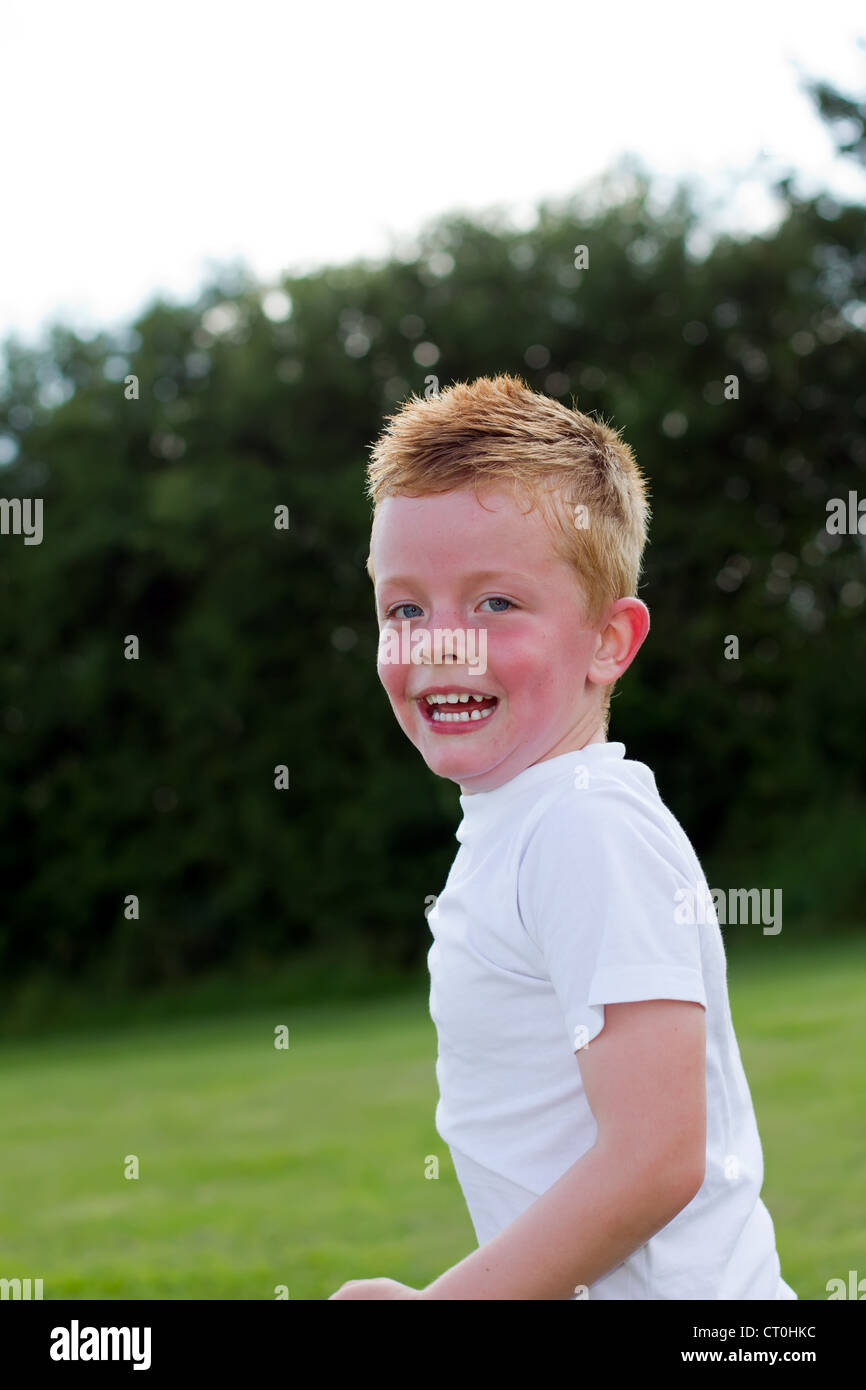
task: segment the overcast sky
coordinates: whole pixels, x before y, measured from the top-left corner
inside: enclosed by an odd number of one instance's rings
[[[862,200],[865,180],[851,161],[834,161],[832,143],[799,85],[800,76],[824,77],[858,98],[866,91],[866,12],[861,0],[790,6],[787,0],[734,0],[715,6],[661,0],[587,6],[558,0],[460,0],[413,6],[412,0],[297,5],[276,0],[152,0],[133,6],[106,0],[6,0],[0,13],[3,210],[0,337],[14,330],[31,342],[46,318],[61,317],[83,329],[123,323],[158,290],[180,300],[195,295],[212,263],[242,258],[264,283],[319,263],[388,253],[437,213],[507,207],[523,225],[538,198],[566,198],[630,150],[666,182],[690,174],[720,204],[726,225],[760,229],[776,210],[760,189],[774,175],[794,168],[802,190],[825,188]]]

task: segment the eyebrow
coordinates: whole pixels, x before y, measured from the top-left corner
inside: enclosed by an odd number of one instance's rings
[[[464,576],[465,584],[471,584],[486,580],[507,580],[516,579],[532,582],[532,577],[521,572],[502,569],[503,570],[484,570],[474,571]],[[411,576],[398,575],[394,576],[388,576],[381,580],[379,587],[384,587],[389,584],[400,585],[410,585],[418,581]]]

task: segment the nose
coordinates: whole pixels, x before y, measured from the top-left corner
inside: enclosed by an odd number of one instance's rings
[[[430,657],[421,655],[421,664],[432,665],[456,663],[461,665],[463,661],[459,649],[465,645],[464,630],[457,623],[448,625],[443,623],[416,628],[415,631],[424,633],[424,638],[417,638],[420,653],[430,652]]]

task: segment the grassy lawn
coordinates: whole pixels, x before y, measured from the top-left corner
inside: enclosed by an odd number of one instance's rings
[[[416,1286],[428,1282],[475,1247],[474,1234],[445,1148],[435,1131],[435,1033],[423,993],[380,1001],[265,1010],[240,1018],[154,1023],[85,1036],[77,1033],[0,1045],[0,1277],[43,1277],[45,1298],[274,1299],[276,1285],[287,1285],[291,1299],[325,1298],[346,1279],[386,1275]],[[783,1275],[802,1298],[826,1298],[825,1281],[853,1269],[866,1276],[866,1135],[863,1001],[866,996],[866,940],[780,953],[774,941],[748,961],[732,960],[729,972],[732,1011],[765,1152],[764,1200],[775,1222]],[[282,1023],[289,1028],[289,1049],[274,1048],[274,1028]],[[138,1156],[140,1177],[124,1178],[126,1155]],[[430,1154],[439,1159],[439,1180],[424,1177]]]

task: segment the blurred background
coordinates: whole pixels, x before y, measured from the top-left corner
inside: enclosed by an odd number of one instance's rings
[[[2,22],[7,193],[0,317],[0,489],[9,521],[0,537],[0,1106],[0,1277],[43,1278],[45,1298],[324,1298],[346,1279],[385,1275],[421,1286],[476,1244],[446,1150],[435,1131],[435,1033],[427,1012],[426,911],[455,854],[459,788],[432,775],[397,726],[377,678],[364,463],[387,414],[435,375],[440,385],[502,371],[618,426],[650,479],[654,514],[641,595],[652,613],[652,633],[613,700],[609,736],[654,770],[660,791],[696,846],[711,886],[782,890],[783,930],[726,926],[732,1011],[765,1150],[765,1187],[786,1280],[806,1299],[862,1263],[866,1234],[863,1009],[866,986],[866,749],[863,720],[866,500],[866,56],[854,4],[825,4],[820,28],[777,3],[701,16],[678,4],[585,17],[556,2],[519,12],[444,4],[428,16],[385,3],[334,20],[255,1],[239,14],[197,4],[122,15],[107,6],[10,5]],[[15,498],[43,502],[42,542],[14,534]],[[844,499],[845,529],[827,529],[832,499]]]

